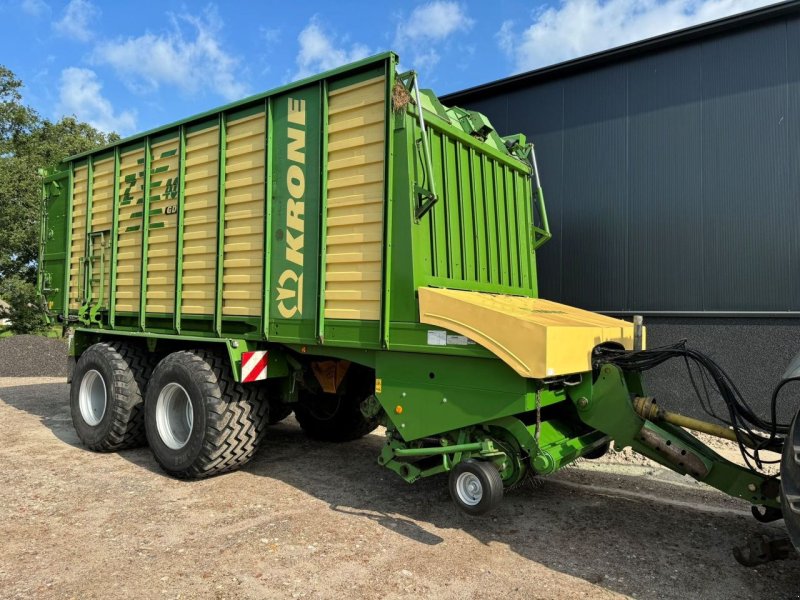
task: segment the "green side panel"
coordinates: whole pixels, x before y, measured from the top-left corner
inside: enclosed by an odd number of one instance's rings
[[[414,283],[415,262],[420,253],[413,254],[410,250],[415,226],[411,224],[413,200],[412,196],[413,190],[409,185],[411,171],[415,162],[415,153],[408,139],[405,113],[394,113],[391,125],[393,129],[391,156],[392,160],[393,178],[391,184],[391,234],[392,246],[391,259],[390,320],[392,325],[397,322],[412,322],[418,320],[418,309],[415,296],[416,290]]]
[[[268,335],[271,341],[313,344],[317,343],[323,330],[326,344],[345,346],[376,346],[380,338],[376,322],[365,321],[349,322],[325,321],[322,307],[323,231],[327,180],[322,174],[327,171],[326,142],[323,137],[326,133],[327,92],[385,75],[385,63],[363,69],[272,97],[271,183],[270,242],[269,322]]]
[[[530,223],[527,219],[526,207],[531,201],[531,179],[524,165],[515,166],[484,152],[474,144],[462,141],[443,128],[433,125],[428,130],[433,166],[433,176],[439,198],[430,211],[414,225],[413,250],[423,254],[416,279],[419,285],[433,285],[480,291],[498,291],[531,296],[536,294],[532,281],[533,250],[531,246]],[[414,168],[416,182],[421,185],[427,176],[422,154],[417,152]],[[416,138],[418,125],[409,117]]]
[[[532,243],[532,183],[530,166],[516,156],[499,152],[504,143],[493,136],[485,142],[464,133],[459,122],[449,117],[449,112],[439,106],[435,112],[423,110],[429,142],[433,171],[430,175],[427,170],[418,115],[413,110],[394,116],[393,142],[392,271],[390,302],[391,337],[390,349],[409,348],[402,340],[401,327],[408,331],[409,324],[418,321],[418,305],[415,294],[420,286],[430,286],[529,296],[537,296],[535,255]],[[433,182],[438,198],[429,211],[416,219],[415,211],[420,204],[420,191],[431,187]],[[423,97],[423,104],[432,102],[430,97]]]
[[[92,178],[88,181],[89,234],[96,237],[86,256],[95,256],[85,279],[92,283],[82,315],[84,325],[102,329],[137,330],[154,335],[179,334],[270,341],[320,349],[386,349],[459,358],[486,358],[486,351],[476,346],[428,347],[426,326],[419,324],[416,290],[425,285],[524,295],[536,295],[535,265],[531,245],[531,170],[524,155],[508,146],[478,114],[443,107],[430,92],[422,90],[422,111],[427,130],[427,144],[423,144],[417,103],[386,104],[382,270],[379,318],[369,321],[326,315],[321,298],[326,265],[322,228],[326,212],[326,93],[386,74],[386,96],[394,98],[396,56],[387,53],[181,121],[81,156],[90,167],[111,157],[113,189],[101,186],[95,204],[113,204],[113,218],[92,214]],[[264,246],[251,252],[263,252],[263,305],[256,314],[246,316],[220,311],[225,237],[218,235],[190,257],[184,255],[187,164],[185,139],[221,121],[227,122],[267,111],[264,226]],[[57,314],[66,310],[71,180],[68,170],[64,176],[65,194],[47,201],[40,282]],[[191,192],[195,199],[222,186],[228,144],[219,144],[216,172],[220,184],[208,182],[209,189]],[[197,302],[199,286],[208,284],[215,311],[187,310],[192,301]],[[137,167],[116,165],[115,155],[124,162],[127,151],[152,149]],[[417,215],[421,190],[435,190],[438,199],[425,214]],[[194,265],[207,244],[214,252],[207,268]],[[110,279],[116,312],[113,323],[105,281]],[[225,233],[216,213],[207,224]],[[121,284],[136,278],[139,292],[127,282],[124,295]],[[191,182],[203,181],[204,174],[195,172]],[[142,259],[131,265],[132,249]],[[431,169],[422,146],[429,148]],[[190,239],[207,240],[195,231]],[[221,194],[216,208],[228,200]],[[193,209],[200,220],[203,207]],[[124,266],[119,255],[129,255]]]
[[[378,352],[376,356],[376,376],[380,381],[380,393],[376,394],[383,408],[405,440],[410,441],[536,409],[535,383],[521,377],[505,364],[494,358],[470,358],[398,352]],[[565,397],[550,391],[544,391],[540,399],[543,406],[563,401]]]
[[[323,130],[322,151],[323,160],[322,165],[323,176],[320,194],[322,199],[320,221],[321,252],[320,257],[320,303],[318,319],[318,331],[324,344],[345,347],[380,348],[387,287],[391,278],[385,274],[390,254],[387,250],[388,237],[385,228],[390,221],[388,211],[391,204],[390,173],[392,167],[390,148],[391,108],[389,91],[394,82],[393,73],[395,62],[388,61],[372,68],[331,78],[327,83],[325,93],[333,98],[325,98],[324,109],[330,112],[329,99],[334,109],[333,116],[327,115]],[[328,176],[336,176],[337,169],[335,165],[330,170],[327,161],[329,128],[335,131],[330,139],[340,142],[344,132],[341,127],[343,117],[350,123],[346,134],[354,139],[368,140],[375,127],[382,127],[382,167],[377,170],[382,178],[380,192],[383,202],[381,222],[370,225],[379,229],[382,240],[381,269],[381,280],[374,285],[380,289],[381,318],[372,320],[337,317],[325,318],[326,308],[343,307],[347,300],[325,304],[325,291],[329,285],[326,263],[327,244],[330,238],[348,231],[353,225],[335,225],[328,230]],[[368,108],[363,112],[355,108],[342,113],[340,104],[337,113],[336,102],[343,96],[337,96],[344,89],[349,102],[356,100],[370,107],[378,96],[383,103],[383,108],[379,123],[373,122]],[[340,147],[331,155],[341,160],[344,154],[350,152],[348,158],[357,158],[361,148],[344,149]],[[378,93],[372,85],[380,77],[385,77],[382,90]],[[370,246],[369,242],[363,246],[354,244],[347,246],[350,251],[357,252]],[[357,193],[361,191],[359,183],[353,183],[348,191]],[[356,271],[365,266],[357,261],[348,265]],[[351,173],[364,164],[341,169]],[[352,178],[370,178],[362,171]],[[361,208],[367,216],[370,212],[370,207]],[[364,235],[363,228],[368,225],[356,225]],[[345,209],[355,212],[358,207],[350,207]],[[337,191],[341,196],[342,188],[334,191],[334,198]],[[360,85],[368,81],[366,89]],[[352,304],[364,306],[359,301]],[[360,289],[357,283],[353,288]]]
[[[38,290],[43,297],[50,312],[55,315],[64,312],[68,286],[67,275],[68,245],[68,217],[69,210],[70,170],[65,170],[46,177],[43,183],[43,200],[40,242],[40,267],[38,277]]]
[[[270,306],[269,337],[277,341],[313,343],[316,339],[316,322],[318,311],[318,273],[320,196],[322,108],[322,84],[316,83],[274,96],[272,103],[272,151],[270,157],[272,178],[271,230],[266,233],[271,238],[270,271],[272,280],[268,289]]]

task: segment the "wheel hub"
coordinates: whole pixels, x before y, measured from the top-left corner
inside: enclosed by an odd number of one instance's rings
[[[477,476],[468,472],[464,472],[459,475],[456,484],[456,490],[460,500],[465,504],[471,506],[477,505],[481,500],[483,496],[483,488],[481,483]]]
[[[99,371],[93,369],[86,372],[81,381],[79,392],[79,407],[81,415],[85,422],[90,426],[97,426],[102,420],[105,415],[107,404],[107,392],[105,382]]]
[[[184,447],[188,441],[193,429],[193,407],[191,399],[187,391],[179,383],[170,382],[160,391],[156,404],[156,425],[159,436],[165,445],[174,450],[178,450]]]

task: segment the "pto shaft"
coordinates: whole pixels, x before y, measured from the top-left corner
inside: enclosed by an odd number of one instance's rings
[[[707,422],[667,411],[657,405],[655,398],[651,397],[634,397],[633,404],[635,411],[643,418],[654,422],[661,421],[695,431],[736,442],[740,442],[751,448],[758,448],[758,444],[747,435],[743,433],[738,437],[732,429],[724,426]]]

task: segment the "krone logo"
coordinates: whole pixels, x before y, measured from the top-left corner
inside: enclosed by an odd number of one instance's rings
[[[305,176],[306,159],[305,155],[306,125],[306,114],[305,101],[301,99],[288,98],[286,158],[289,164],[286,170],[283,212],[285,216],[285,249],[284,256],[287,266],[278,279],[277,295],[276,300],[279,313],[283,318],[290,319],[297,315],[303,315],[303,299],[302,294],[304,258],[304,217],[306,181]]]
[[[277,289],[278,294],[276,299],[278,303],[278,310],[282,317],[288,319],[292,318],[299,313],[302,317],[302,292],[303,274],[297,275],[292,269],[287,269],[280,276],[278,282],[279,286]]]

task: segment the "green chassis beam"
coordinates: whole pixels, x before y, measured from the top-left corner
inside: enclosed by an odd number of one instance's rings
[[[639,373],[625,373],[615,366],[607,364],[602,367],[595,383],[587,376],[579,385],[569,388],[568,392],[578,411],[579,417],[588,425],[610,436],[618,447],[630,447],[637,452],[683,475],[689,475],[731,496],[741,498],[753,504],[780,508],[777,481],[774,477],[762,475],[728,461],[681,428],[665,423],[658,424],[642,419],[635,411],[630,399],[632,394],[642,394],[640,377]],[[673,448],[672,452],[687,458],[682,463],[671,459],[663,452],[644,442],[645,437],[663,441],[663,445]],[[693,472],[691,464],[699,465],[701,473]]]
[[[75,354],[76,360],[82,351],[97,340],[105,338],[124,337],[131,337],[143,339],[147,342],[149,352],[153,352],[159,340],[171,340],[197,347],[208,345],[218,346],[224,343],[235,381],[241,381],[241,361],[243,353],[260,349],[264,349],[264,345],[254,341],[240,338],[222,338],[186,335],[128,331],[105,331],[92,328],[75,328],[76,339],[75,348],[81,351]],[[268,377],[273,378],[287,376],[290,372],[285,353],[281,347],[272,345],[268,348],[269,354]],[[84,339],[78,340],[78,336]]]

